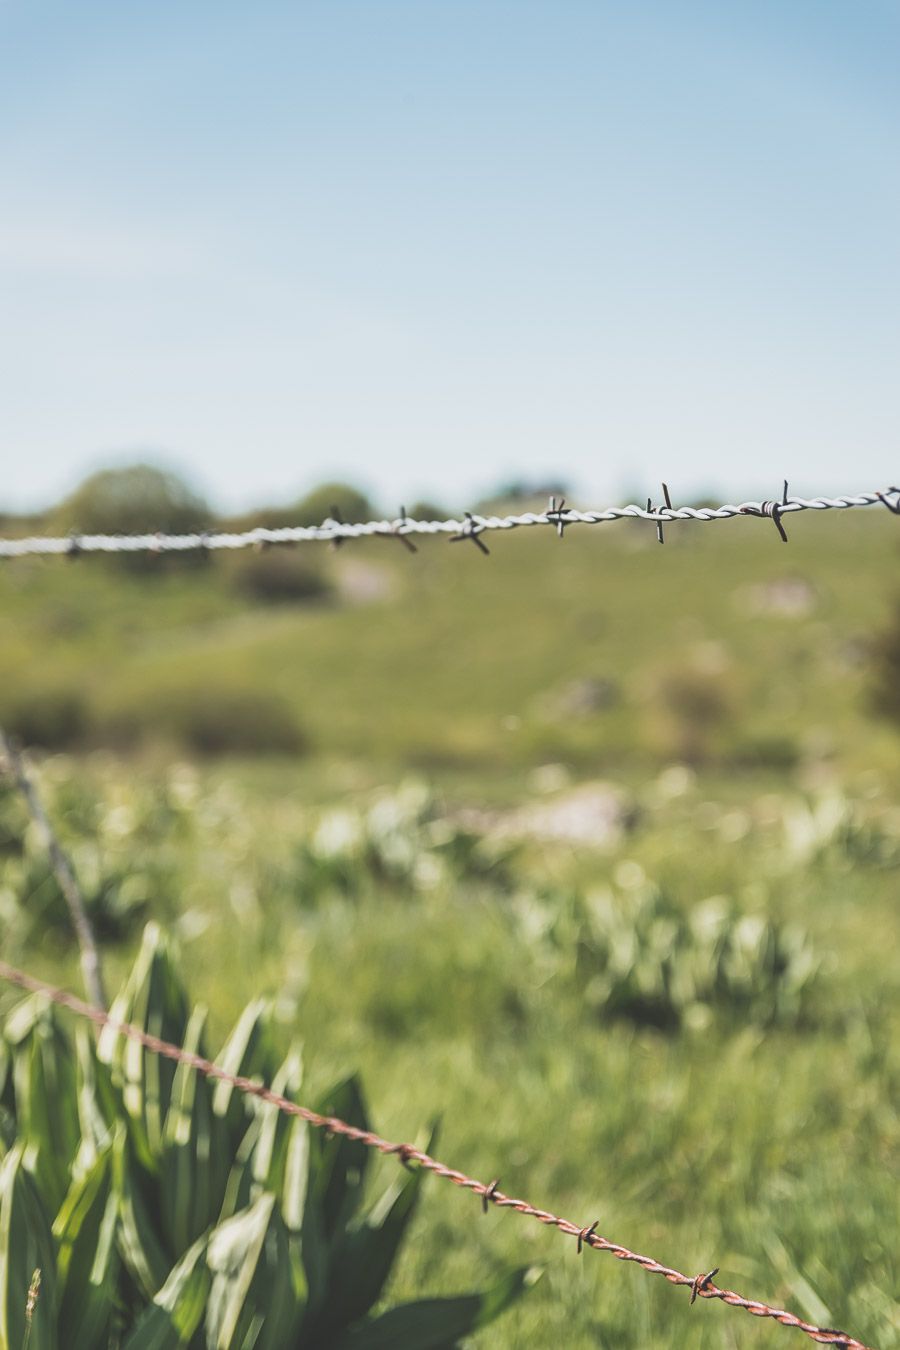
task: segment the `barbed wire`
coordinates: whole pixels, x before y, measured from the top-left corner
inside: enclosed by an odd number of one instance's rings
[[[118,1021],[110,1013],[0,960],[0,978],[27,992],[41,994],[55,1004],[101,1027],[107,1027],[161,1056],[184,1065],[213,1080],[225,1082],[235,1090],[257,1098],[332,1135],[345,1137],[386,1155],[396,1156],[404,1166],[417,1166],[479,1196],[485,1213],[490,1205],[520,1213],[575,1239],[579,1255],[585,1246],[609,1253],[621,1261],[636,1264],[649,1273],[661,1275],[671,1284],[691,1289],[691,1306],[698,1298],[723,1301],[728,1306],[739,1308],[756,1317],[772,1319],[785,1327],[798,1329],[816,1343],[854,1350],[873,1350],[846,1332],[813,1324],[788,1311],[774,1307],[713,1283],[719,1267],[693,1277],[599,1235],[597,1222],[584,1226],[500,1191],[498,1179],[485,1183],[441,1162],[414,1145],[394,1142],[330,1115],[324,1115],[296,1103],[252,1079],[232,1074],[208,1059],[159,1038],[131,1024]]]
[[[892,486],[882,490],[847,496],[802,498],[788,495],[787,481],[780,499],[695,507],[673,507],[667,485],[663,483],[664,505],[655,505],[649,498],[645,507],[634,504],[598,510],[579,511],[552,496],[546,511],[497,516],[465,512],[462,519],[418,520],[407,515],[404,507],[395,520],[384,519],[358,523],[344,522],[336,508],[332,508],[332,515],[316,526],[257,527],[241,532],[207,531],[178,534],[78,534],[50,537],[0,538],[0,558],[47,555],[139,553],[157,554],[229,550],[327,541],[336,546],[348,540],[373,537],[396,538],[411,551],[416,552],[411,536],[447,535],[451,542],[471,541],[484,553],[489,552],[481,536],[488,532],[550,525],[561,539],[568,528],[577,525],[596,525],[630,518],[654,523],[660,543],[664,542],[664,526],[674,522],[708,522],[749,516],[772,519],[783,542],[788,542],[782,518],[798,512],[840,510],[883,504],[894,514],[900,515],[900,488]]]

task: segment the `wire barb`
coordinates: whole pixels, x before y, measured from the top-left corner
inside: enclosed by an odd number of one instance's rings
[[[483,1213],[487,1213],[490,1201],[494,1203],[499,1183],[499,1179],[495,1178],[483,1189],[481,1198]]]
[[[329,537],[330,547],[335,551],[339,549],[345,541],[344,531],[344,523],[341,511],[338,505],[332,504],[330,508],[331,515],[322,524],[321,531],[332,531]]]
[[[569,523],[565,497],[560,498],[558,504],[555,496],[551,495],[549,499],[549,508],[546,514],[548,522],[555,525],[558,537],[562,540],[564,536],[564,530]]]
[[[284,1113],[302,1119],[315,1128],[350,1139],[385,1155],[396,1154],[461,1188],[479,1195],[485,1213],[489,1203],[510,1209],[568,1235],[581,1238],[582,1244],[607,1253],[622,1261],[637,1264],[649,1273],[660,1275],[672,1284],[696,1290],[695,1296],[716,1299],[760,1318],[769,1318],[786,1327],[796,1328],[817,1343],[842,1347],[846,1350],[874,1350],[845,1332],[819,1327],[788,1311],[747,1298],[731,1290],[715,1287],[711,1282],[717,1270],[694,1278],[626,1247],[614,1243],[596,1233],[596,1224],[587,1230],[562,1217],[500,1192],[498,1179],[486,1184],[441,1162],[411,1144],[399,1144],[332,1116],[322,1115],[279,1094],[259,1082],[231,1074],[217,1064],[109,1015],[104,1009],[86,1003],[66,991],[46,983],[0,960],[0,978],[27,992],[40,993],[57,1005],[101,1027],[110,1027],[113,1031],[176,1063],[182,1063],[213,1080],[225,1082],[238,1091],[256,1097]]]
[[[699,1295],[705,1294],[709,1289],[710,1284],[719,1271],[718,1266],[705,1274],[697,1275],[692,1282],[690,1304],[693,1305]]]
[[[788,481],[784,479],[783,490],[783,496],[781,502],[771,501],[764,501],[757,506],[749,505],[742,508],[742,513],[768,517],[772,519],[783,543],[788,543],[788,538],[781,519],[783,513],[791,504],[788,499]]]
[[[407,526],[407,514],[405,506],[401,504],[399,520],[395,523],[393,532],[408,552],[414,554],[418,551],[416,546],[408,536],[406,532]]]
[[[484,522],[476,522],[472,512],[465,511],[465,524],[459,532],[451,536],[449,543],[471,540],[484,555],[489,555],[490,551],[486,545],[479,536],[488,527]]]
[[[671,500],[668,485],[663,481],[662,486],[666,509],[670,512],[674,509]],[[660,544],[665,543],[662,519],[657,519],[657,537]]]

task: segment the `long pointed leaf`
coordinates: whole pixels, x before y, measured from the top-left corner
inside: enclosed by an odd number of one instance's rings
[[[151,1178],[145,1173],[134,1155],[129,1134],[124,1127],[119,1127],[113,1146],[113,1173],[119,1213],[119,1241],[122,1257],[135,1282],[146,1297],[153,1298],[166,1281],[173,1262],[166,1252],[157,1224],[156,1207],[152,1202]]]
[[[221,1141],[213,1139],[211,1090],[208,1080],[188,1065],[180,1063],[177,1067],[172,1087],[170,1103],[164,1126],[163,1142],[159,1166],[159,1189],[162,1222],[171,1250],[179,1256],[215,1222],[222,1197],[214,1194],[211,1157],[214,1146]],[[206,1010],[198,1007],[191,1015],[183,1046],[190,1053],[202,1053],[202,1040],[206,1017]]]
[[[73,1184],[53,1225],[53,1234],[58,1244],[57,1270],[59,1283],[60,1325],[66,1332],[66,1350],[94,1350],[107,1342],[116,1300],[116,1285],[120,1264],[116,1247],[117,1201],[113,1191],[111,1148],[107,1148],[96,1160],[92,1169]]]
[[[319,1129],[307,1132],[308,1176],[302,1223],[302,1251],[309,1297],[308,1319],[314,1318],[326,1306],[332,1270],[333,1246],[354,1216],[361,1202],[370,1158],[366,1146],[341,1136],[325,1137]],[[319,1103],[317,1108],[321,1114],[333,1114],[362,1129],[370,1128],[366,1108],[359,1081],[353,1077],[336,1085]]]
[[[328,1137],[317,1131],[311,1151],[311,1164],[313,1168],[315,1193],[321,1208],[322,1224],[326,1239],[330,1241],[347,1226],[357,1211],[362,1200],[371,1151],[361,1143],[339,1135]],[[369,1130],[370,1124],[360,1082],[355,1075],[335,1086],[320,1102],[318,1109],[322,1115],[334,1115],[363,1130]]]
[[[254,1311],[249,1298],[251,1288],[263,1250],[266,1234],[275,1204],[275,1198],[272,1194],[262,1196],[255,1204],[221,1224],[209,1238],[208,1261],[212,1274],[206,1324],[209,1350],[235,1350],[242,1345],[241,1331],[245,1331],[254,1319]]]
[[[247,1209],[223,1223],[209,1238],[208,1263],[213,1274],[206,1323],[206,1343],[210,1350],[241,1350],[252,1345],[257,1350],[283,1350],[293,1344],[303,1307],[305,1289],[296,1283],[289,1250],[289,1236],[275,1204],[275,1195],[266,1193]]]
[[[359,1226],[350,1229],[339,1240],[333,1255],[327,1294],[315,1330],[323,1338],[365,1316],[381,1296],[395,1260],[413,1217],[426,1172],[419,1168],[407,1173],[390,1187]],[[436,1139],[436,1126],[425,1144],[425,1152],[433,1152]]]
[[[76,1081],[70,1044],[61,1026],[56,1012],[43,995],[33,995],[20,1003],[6,1021],[5,1036],[13,1051],[13,1067],[18,1135],[27,1145],[25,1160],[36,1181],[48,1212],[55,1213],[69,1187],[71,1163],[77,1151],[79,1136],[76,1106]]]
[[[432,1299],[398,1306],[369,1322],[350,1330],[337,1342],[336,1350],[446,1350],[461,1339],[481,1329],[497,1317],[535,1281],[537,1275],[533,1268],[522,1268],[511,1272],[490,1289],[480,1294],[451,1298]]]
[[[24,1165],[22,1148],[17,1146],[6,1157],[0,1167],[0,1350],[20,1350],[28,1336],[28,1350],[57,1350],[57,1300],[54,1247],[50,1227],[35,1184]],[[36,1300],[29,1312],[29,1293],[37,1271],[39,1275],[39,1287]]]
[[[150,1034],[178,1044],[183,1044],[189,1015],[186,993],[173,964],[169,943],[156,924],[147,924],[140,951],[122,992],[111,1007],[112,1021],[133,1023]],[[170,1061],[145,1049],[139,1042],[124,1037],[108,1024],[100,1034],[98,1049],[100,1059],[111,1066],[122,1083],[125,1104],[129,1114],[144,1128],[149,1148],[155,1157],[162,1146],[163,1127],[169,1104],[175,1068]]]
[[[123,1345],[121,1350],[179,1350],[189,1344],[201,1322],[206,1307],[211,1277],[205,1262],[207,1240],[204,1236],[193,1245],[174,1269]]]

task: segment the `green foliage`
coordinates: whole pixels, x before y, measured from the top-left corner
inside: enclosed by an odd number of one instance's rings
[[[26,746],[44,749],[72,749],[86,742],[92,729],[89,705],[82,692],[51,677],[23,689],[7,691],[0,704],[3,728]]]
[[[803,930],[795,925],[782,925],[760,914],[742,914],[727,898],[713,897],[696,905],[685,915],[654,886],[623,896],[591,891],[566,898],[533,899],[520,902],[522,921],[543,936],[564,963],[574,958],[575,972],[586,1005],[607,1018],[626,1018],[635,1023],[672,1031],[683,1026],[706,1029],[714,1013],[725,1014],[742,1024],[795,1024],[808,1007],[819,963]]]
[[[262,690],[214,675],[184,680],[167,688],[154,690],[146,701],[121,710],[118,716],[120,734],[146,740],[163,735],[196,755],[249,754],[259,753],[296,754],[304,748],[305,741],[293,709],[286,698],[275,692]]]
[[[245,1350],[395,1346],[402,1350],[446,1350],[493,1319],[525,1286],[523,1270],[482,1295],[424,1301],[380,1311],[392,1267],[415,1212],[424,1173],[407,1171],[378,1199],[371,1201],[371,1151],[354,1141],[311,1130],[304,1121],[153,1053],[106,1026],[95,1045],[82,1027],[76,1058],[53,1005],[34,995],[15,1007],[3,1027],[2,1096],[13,1127],[0,1168],[0,1350],[21,1350],[27,1335],[29,1350],[179,1350]],[[205,1010],[192,1011],[161,930],[150,925],[131,973],[111,1009],[112,1016],[206,1056]],[[302,1077],[296,1048],[279,1065],[274,1055],[271,1013],[264,1004],[245,1009],[219,1057],[232,1073],[270,1081],[275,1091],[294,1100]],[[363,1129],[371,1129],[360,1083],[350,1078],[336,1086],[317,1106]],[[41,1291],[30,1312],[28,1292],[38,1270]]]
[[[51,768],[41,776],[41,790],[55,825],[73,861],[91,922],[101,941],[121,940],[133,931],[152,902],[157,914],[171,906],[179,890],[184,846],[194,837],[196,821],[173,781],[162,785],[135,783],[105,796],[89,791],[79,778],[61,777]],[[73,942],[70,915],[37,833],[29,825],[23,802],[11,783],[0,780],[0,918],[11,941],[25,942],[39,935],[46,947],[66,947]]]
[[[332,517],[336,509],[341,519],[347,523],[363,522],[373,517],[374,511],[372,504],[366,495],[351,485],[339,482],[322,484],[307,495],[287,512],[290,523],[307,526],[318,526],[327,518]]]
[[[232,587],[239,596],[253,602],[265,604],[290,604],[323,600],[331,594],[332,587],[318,560],[290,546],[273,546],[258,552],[246,551],[232,561],[230,573]]]
[[[213,519],[209,506],[176,474],[148,464],[140,464],[102,470],[90,476],[50,514],[47,524],[54,531],[76,534],[125,534],[186,533],[203,530],[211,526]],[[148,553],[117,553],[95,561],[101,570],[157,582],[173,574],[195,571],[206,563],[206,555],[200,552],[158,554]]]
[[[359,898],[380,885],[410,894],[433,891],[452,882],[463,883],[481,880],[502,891],[508,887],[512,847],[494,842],[442,816],[436,796],[419,780],[409,780],[393,792],[381,792],[367,808],[337,807],[322,813],[295,853],[295,886],[300,899],[307,901],[334,894]]]
[[[96,533],[132,534],[161,532],[170,533],[188,532],[206,528],[211,520],[209,508],[177,475],[147,464],[137,464],[129,467],[102,470],[89,477],[56,510],[53,517],[54,528],[81,534]]]

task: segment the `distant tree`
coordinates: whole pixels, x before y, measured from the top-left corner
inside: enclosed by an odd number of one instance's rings
[[[49,523],[55,530],[79,534],[102,534],[189,533],[207,528],[213,519],[208,505],[177,475],[147,464],[140,463],[131,466],[102,470],[90,476],[52,512]],[[118,554],[110,556],[109,562],[130,572],[147,575],[158,575],[175,567],[194,566],[208,561],[200,552],[159,554]]]
[[[337,482],[324,484],[314,489],[302,499],[286,514],[290,523],[312,526],[321,524],[337,508],[343,520],[348,523],[362,522],[372,518],[374,511],[373,505],[366,495],[349,484]]]
[[[53,524],[60,529],[83,533],[123,533],[128,534],[152,532],[183,533],[206,528],[212,519],[209,507],[178,475],[140,462],[132,466],[102,470],[88,477],[53,513]]]

